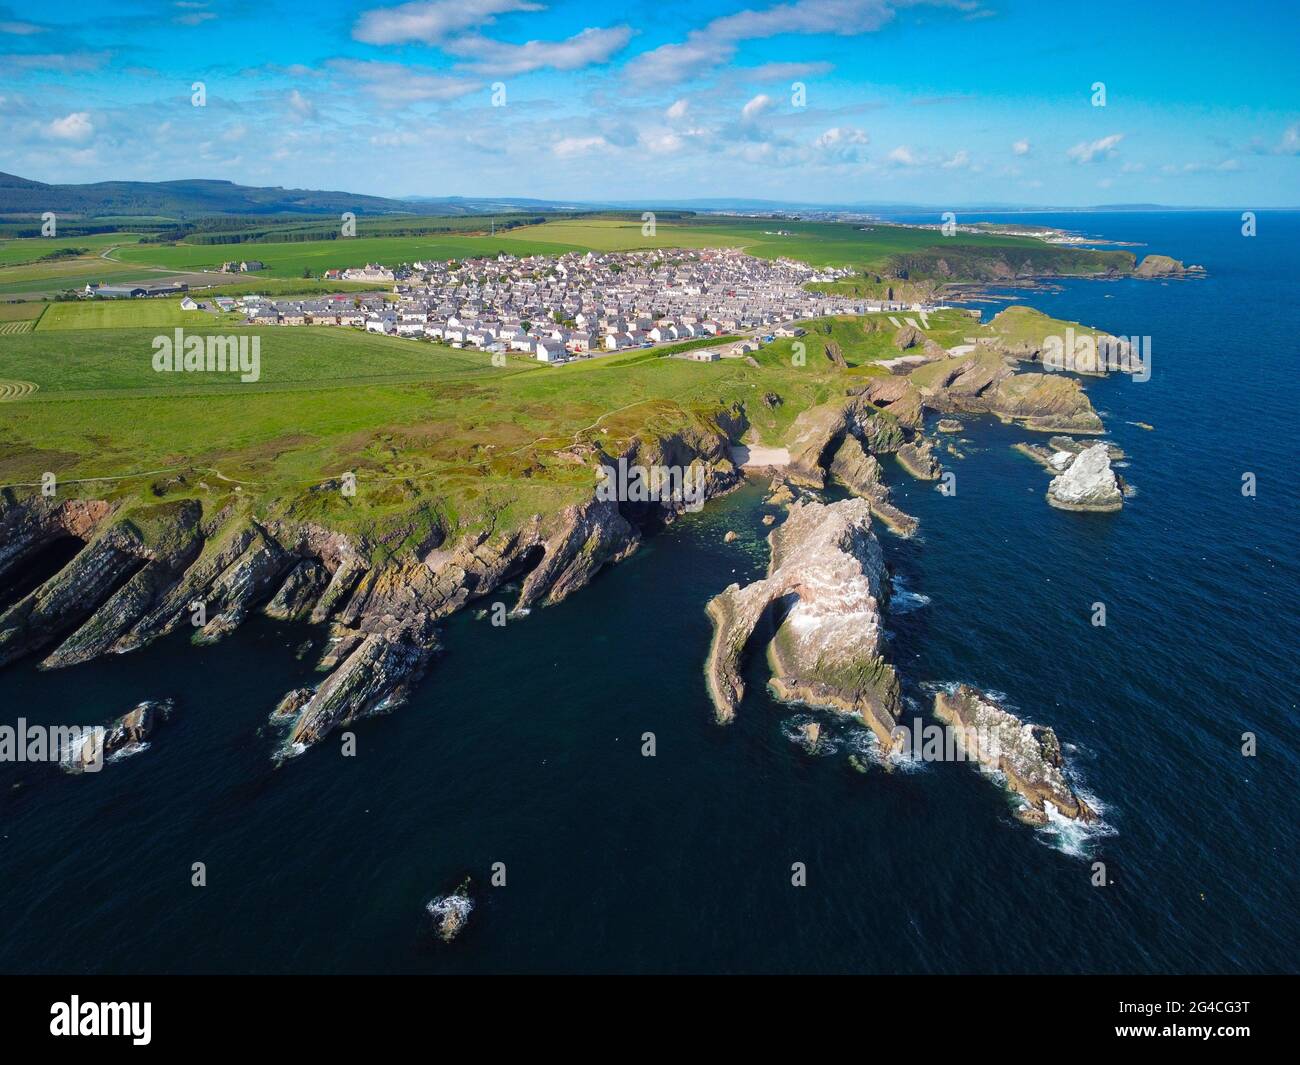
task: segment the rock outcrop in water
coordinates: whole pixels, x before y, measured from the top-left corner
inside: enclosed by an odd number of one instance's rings
[[[1105,429],[1078,381],[1061,373],[1016,372],[999,354],[988,352],[928,364],[907,378],[918,389],[924,406],[943,414],[959,413],[992,414],[1006,421],[1015,421],[1031,431],[1099,434]]]
[[[987,770],[1002,773],[1009,788],[1024,800],[1025,805],[1016,815],[1024,822],[1038,826],[1048,824],[1048,803],[1064,817],[1085,823],[1096,822],[1097,815],[1069,784],[1063,772],[1064,764],[1060,742],[1051,728],[1024,722],[982,691],[967,685],[959,685],[952,692],[940,691],[935,695],[934,714],[953,729],[960,751]]]
[[[462,933],[474,908],[474,903],[470,894],[471,880],[467,877],[453,892],[445,896],[436,897],[426,904],[426,912],[432,920],[434,934],[445,943],[450,943]]]
[[[934,456],[932,442],[923,438],[919,438],[899,448],[896,456],[899,464],[912,476],[922,480],[936,480],[942,475],[942,466]]]
[[[905,537],[915,533],[918,523],[915,518],[902,512],[890,502],[889,488],[883,483],[880,463],[875,457],[867,453],[858,438],[847,434],[830,463],[829,471],[833,478],[854,494],[866,500],[870,506],[872,514],[890,529]]]
[[[715,629],[706,668],[708,686],[719,722],[732,721],[745,693],[740,667],[759,626],[771,626],[762,633],[771,667],[771,686],[778,698],[826,708],[860,718],[887,746],[900,711],[899,682],[883,653],[882,607],[889,590],[882,552],[871,530],[871,507],[865,499],[851,499],[829,504],[813,502],[793,504],[786,521],[770,535],[771,559],[767,577],[743,588],[734,584],[709,602],[707,610]]]
[[[1148,254],[1143,258],[1134,271],[1135,276],[1143,278],[1178,277],[1183,277],[1189,274],[1200,274],[1204,272],[1202,267],[1194,266],[1190,267],[1186,266],[1180,261],[1166,255],[1158,254]]]
[[[80,743],[75,748],[62,752],[61,768],[70,773],[81,773],[134,745],[143,744],[159,726],[169,720],[174,710],[174,700],[167,699],[159,701],[145,701],[107,726],[103,732],[89,732],[83,735]]]
[[[1063,471],[1051,480],[1047,493],[1047,499],[1052,506],[1068,510],[1106,512],[1120,510],[1123,504],[1123,496],[1115,474],[1111,468],[1109,450],[1106,444],[1098,443],[1078,453]]]

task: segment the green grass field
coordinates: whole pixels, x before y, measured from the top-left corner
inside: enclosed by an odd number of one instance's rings
[[[56,241],[33,238],[0,241],[0,295],[80,288],[91,282],[166,280],[169,272],[217,270],[226,259],[258,259],[267,265],[264,272],[229,279],[232,291],[277,291],[274,286],[296,279],[302,292],[315,291],[301,276],[373,262],[388,264],[479,257],[648,249],[735,247],[764,258],[791,258],[812,264],[900,276],[979,279],[998,272],[988,260],[1009,259],[1020,265],[1032,263],[1044,273],[1099,272],[1110,266],[1129,268],[1133,257],[1128,252],[1097,252],[1049,245],[1030,237],[964,233],[958,238],[945,238],[935,231],[878,223],[861,224],[701,216],[658,222],[654,236],[646,237],[637,218],[566,218],[512,229],[500,236],[439,233],[422,236],[366,235],[365,219],[356,238],[291,242],[265,241],[234,244],[140,243],[137,234],[110,234]],[[40,256],[58,247],[87,248],[86,256],[39,263]],[[380,232],[393,222],[372,223]]]
[[[305,268],[317,274],[329,269],[359,266],[375,261],[390,264],[428,259],[451,259],[507,253],[516,255],[558,254],[577,249],[573,246],[509,237],[487,237],[440,235],[431,237],[361,237],[337,240],[288,243],[271,242],[230,245],[138,245],[121,249],[115,254],[124,264],[155,265],[178,271],[218,269],[225,260],[259,260],[266,264],[266,274],[281,277],[300,277]]]
[[[56,331],[188,326],[210,326],[219,321],[242,322],[242,317],[236,314],[215,316],[207,312],[181,310],[180,299],[136,299],[132,300],[92,300],[73,302],[51,303],[36,328],[41,332]]]
[[[76,249],[87,249],[88,256],[97,256],[106,249],[116,246],[133,243],[139,239],[139,234],[121,233],[66,237],[42,237],[7,239],[0,240],[0,267],[9,267],[15,264],[33,262],[48,254]]]
[[[30,486],[51,470],[67,492],[135,504],[195,496],[214,508],[236,499],[268,518],[285,517],[361,533],[387,550],[423,540],[432,514],[447,529],[504,529],[590,496],[592,470],[566,453],[583,440],[617,454],[633,437],[704,424],[723,405],[743,404],[754,442],[780,446],[799,412],[843,396],[864,374],[885,372],[874,364],[899,354],[888,315],[807,322],[807,336],[766,345],[755,358],[698,363],[638,350],[551,368],[519,356],[499,367],[484,353],[336,328],[257,328],[185,324],[187,335],[238,334],[259,341],[260,379],[244,384],[236,372],[156,372],[152,363],[159,322],[127,322],[127,315],[181,313],[165,304],[139,303],[51,305],[46,314],[68,307],[62,326],[0,337],[0,486]],[[988,327],[955,310],[929,316],[927,335],[948,346],[973,333],[1017,337],[1063,326],[1035,312],[1008,313]],[[357,473],[358,493],[353,499],[319,487],[349,470]],[[849,365],[841,370],[823,352],[833,341]],[[93,328],[68,328],[80,315],[104,315]],[[758,400],[770,392],[782,399],[774,407]]]

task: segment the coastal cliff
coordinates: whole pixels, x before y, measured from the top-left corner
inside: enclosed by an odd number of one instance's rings
[[[438,651],[437,622],[515,580],[522,582],[514,612],[558,603],[589,583],[601,569],[626,557],[640,545],[642,525],[671,521],[686,508],[681,498],[621,502],[575,491],[578,501],[514,521],[458,532],[425,509],[417,510],[400,548],[297,517],[293,501],[263,501],[261,506],[229,494],[210,503],[197,497],[143,506],[131,499],[52,501],[6,489],[0,499],[0,580],[21,572],[53,544],[68,543],[75,549],[70,558],[0,614],[0,666],[36,654],[42,669],[65,668],[103,655],[140,649],[169,634],[189,630],[195,643],[220,641],[257,610],[274,619],[325,625],[326,639],[317,668],[326,675],[319,685],[289,692],[271,717],[287,729],[285,753],[301,750],[353,721],[401,706]],[[730,461],[730,444],[744,429],[743,411],[725,407],[664,431],[638,433],[612,455],[596,442],[575,444],[570,461],[593,471],[616,462],[693,469],[703,502],[735,486],[742,476]]]
[[[835,503],[797,502],[791,506],[787,520],[770,534],[771,558],[767,577],[742,588],[734,583],[706,606],[715,630],[706,666],[707,684],[719,722],[732,721],[746,691],[740,666],[761,624],[771,671],[771,688],[780,699],[824,707],[859,718],[887,745],[900,712],[899,683],[893,668],[884,658],[882,612],[889,590],[882,552],[871,528],[871,507],[865,499],[850,499]]]

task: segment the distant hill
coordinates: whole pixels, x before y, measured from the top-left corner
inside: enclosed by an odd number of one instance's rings
[[[85,184],[47,184],[0,172],[0,215],[37,215],[45,211],[88,216],[143,216],[190,217],[220,215],[320,215],[349,211],[365,215],[409,213],[416,208],[409,202],[344,192],[245,186],[222,180],[197,179],[159,182],[113,181]]]

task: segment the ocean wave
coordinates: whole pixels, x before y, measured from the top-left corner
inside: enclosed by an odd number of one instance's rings
[[[781,722],[781,732],[786,739],[798,746],[807,753],[818,757],[827,756],[837,753],[840,748],[840,739],[830,731],[827,725],[811,714],[798,714]],[[810,747],[803,729],[810,724],[819,724],[820,730],[815,746]]]
[[[124,760],[148,749],[152,745],[146,741],[130,743],[120,748],[112,754],[106,760],[106,764],[112,764]]]
[[[425,911],[438,920],[447,916],[456,915],[463,921],[473,911],[474,903],[470,898],[457,894],[435,897],[426,904]]]
[[[891,594],[889,608],[892,613],[908,613],[923,608],[931,603],[931,598],[925,595],[909,589],[903,577],[895,574],[891,580]]]
[[[1091,823],[1085,823],[1069,818],[1058,812],[1050,802],[1044,804],[1049,823],[1036,829],[1035,835],[1039,841],[1068,856],[1081,859],[1091,857],[1093,844],[1096,840],[1117,835],[1119,831],[1104,818],[1106,808],[1097,797],[1071,781],[1075,791],[1098,815],[1098,821]]]

